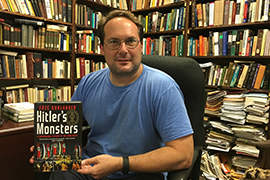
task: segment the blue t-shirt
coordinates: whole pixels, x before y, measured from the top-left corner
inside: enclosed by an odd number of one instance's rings
[[[71,100],[83,101],[83,115],[90,126],[91,130],[88,136],[88,141],[82,152],[83,159],[89,158],[101,154],[108,154],[114,156],[135,155],[145,153],[164,146],[164,142],[168,142],[193,133],[184,103],[184,97],[177,83],[168,75],[156,69],[143,65],[144,68],[139,78],[135,81],[127,86],[119,87],[112,84],[110,80],[110,70],[107,68],[89,74],[82,78]],[[124,178],[120,172],[115,172],[108,177],[113,178]]]

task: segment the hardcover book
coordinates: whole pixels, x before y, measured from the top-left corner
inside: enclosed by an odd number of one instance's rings
[[[79,101],[61,102],[39,102],[35,103],[34,108],[34,139],[35,145],[34,160],[34,170],[37,172],[66,171],[72,169],[76,170],[80,169],[81,159],[82,137],[82,118],[83,120],[82,111],[82,103]]]

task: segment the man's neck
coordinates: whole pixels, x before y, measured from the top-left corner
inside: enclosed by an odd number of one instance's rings
[[[119,86],[119,87],[128,85],[132,83],[138,79],[141,74],[143,70],[143,66],[141,63],[140,66],[136,72],[130,75],[124,76],[120,76],[110,73],[110,79],[113,85],[114,84],[115,86]]]

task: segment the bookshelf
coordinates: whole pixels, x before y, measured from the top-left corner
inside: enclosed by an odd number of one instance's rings
[[[78,51],[79,46],[77,37],[78,35],[77,31],[92,31],[93,36],[96,36],[97,26],[89,26],[76,22],[82,17],[75,13],[85,14],[85,9],[81,9],[76,5],[80,5],[86,7],[91,7],[92,13],[99,14],[99,16],[92,20],[97,24],[99,18],[104,14],[117,7],[110,6],[97,2],[83,0],[71,1],[60,0],[58,6],[60,11],[60,5],[62,1],[62,8],[65,7],[65,17],[64,14],[64,9],[62,10],[63,14],[62,13],[63,18],[61,19],[60,13],[57,21],[56,16],[49,17],[48,14],[44,17],[38,16],[36,12],[36,17],[31,14],[24,14],[20,12],[13,12],[10,10],[3,10],[0,3],[0,11],[2,23],[1,23],[1,36],[0,49],[6,51],[15,52],[21,55],[29,52],[42,54],[41,55],[42,64],[45,59],[50,59],[53,63],[57,60],[64,64],[56,67],[65,66],[65,63],[68,64],[68,68],[64,68],[63,72],[67,72],[68,76],[58,76],[52,72],[53,76],[48,76],[48,71],[45,77],[44,72],[40,72],[44,75],[40,78],[32,77],[18,77],[4,76],[0,77],[1,87],[10,86],[21,84],[29,84],[29,88],[37,85],[44,86],[46,85],[56,87],[69,86],[69,99],[74,91],[74,86],[79,82],[82,77],[76,77],[76,58],[84,58],[88,60],[93,64],[104,62],[104,58],[100,55],[98,51],[90,52],[82,51]],[[41,27],[47,30],[42,36],[45,36],[43,41],[38,40],[30,45],[13,44],[9,42],[7,44],[5,41],[4,23],[11,27],[18,27],[22,31],[22,25],[14,22],[19,19],[25,21],[23,24],[27,24],[32,20],[34,32],[41,33],[39,29]],[[53,41],[59,44],[52,44],[53,48],[51,46],[48,39],[48,48],[46,38],[50,36],[59,36],[59,39]],[[58,27],[62,30],[56,33],[56,29],[50,30],[47,25]],[[67,38],[65,43],[61,49],[62,37]],[[45,43],[43,47],[37,43]],[[93,47],[97,49],[97,41]],[[21,40],[28,35],[24,36],[21,34]],[[39,26],[38,23],[42,23],[42,26]],[[98,67],[92,69],[96,71]],[[10,39],[13,35],[9,35]],[[62,28],[66,28],[64,31]],[[80,13],[79,9],[82,10]],[[7,0],[0,0],[5,1]]]
[[[258,38],[259,29],[269,29],[269,8],[267,14],[267,18],[259,20],[259,18],[256,20],[252,19],[255,14],[262,11],[254,10],[246,11],[246,15],[244,15],[244,10],[241,11],[242,15],[241,21],[237,19],[241,16],[240,11],[237,13],[239,17],[235,17],[235,21],[233,24],[233,13],[230,17],[230,5],[237,3],[245,3],[245,1],[230,1],[226,0],[216,1],[189,1],[190,9],[189,13],[190,19],[186,32],[187,39],[186,43],[188,47],[186,56],[193,58],[200,64],[211,62],[214,68],[212,70],[213,74],[212,79],[210,78],[211,70],[207,68],[203,68],[205,72],[205,76],[206,90],[210,92],[218,90],[221,92],[226,91],[228,94],[234,92],[239,94],[242,93],[250,94],[255,93],[269,94],[269,84],[265,85],[263,80],[260,86],[256,88],[252,86],[248,87],[243,81],[241,85],[237,81],[234,86],[231,82],[224,84],[225,78],[224,79],[223,83],[219,81],[222,76],[218,76],[216,72],[220,72],[223,67],[227,66],[228,69],[230,62],[235,62],[243,68],[243,65],[260,64],[266,66],[269,62],[270,57],[269,54],[253,54],[253,49],[252,44],[256,35]],[[220,120],[223,115],[219,112],[215,115],[211,114],[210,115],[206,109],[206,119],[211,121],[224,122],[231,125],[235,129],[233,123]],[[225,153],[230,155],[232,161],[236,161],[236,156],[242,153],[234,147],[230,151]],[[270,135],[268,130],[269,128],[269,123],[265,124],[263,124],[256,126],[265,130],[265,138],[269,139]],[[223,151],[219,150],[211,150],[207,150],[210,155],[218,154],[220,158]],[[239,32],[243,31],[243,33],[246,29],[250,30],[245,40],[244,32],[241,37],[237,38]],[[239,139],[238,135],[234,134],[234,138],[237,139],[234,143],[238,145],[241,140]],[[214,6],[214,10],[210,16],[210,12],[211,6]],[[259,1],[246,1],[246,3],[255,3]],[[255,125],[246,121],[245,125]],[[207,134],[212,132],[211,130],[206,133],[206,137],[211,137]],[[222,8],[217,4],[221,2],[223,6]],[[217,5],[219,12],[214,11]],[[208,108],[211,109],[211,103],[209,102]],[[241,170],[241,168],[234,166],[237,170]],[[235,39],[233,38],[234,32],[238,32],[235,35]],[[208,18],[202,14],[209,14]],[[239,73],[238,79],[239,82],[241,73]],[[211,145],[208,141],[205,146]],[[247,111],[246,111],[247,115],[252,113]],[[265,158],[263,157],[259,157],[258,159]],[[250,6],[246,6],[248,10]],[[226,12],[226,8],[228,8],[227,14]],[[228,18],[224,18],[226,14]],[[265,83],[267,77],[265,75]],[[253,163],[251,159],[249,163]],[[247,51],[248,47],[251,48]],[[237,45],[239,46],[237,51]],[[237,5],[232,5],[233,7]],[[226,77],[226,72],[224,76]],[[246,157],[251,157],[250,155]],[[233,74],[231,76],[232,79]]]

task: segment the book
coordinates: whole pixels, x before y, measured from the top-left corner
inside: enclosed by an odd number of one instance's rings
[[[247,74],[249,67],[249,65],[244,65],[242,72],[237,85],[238,88],[242,88],[243,84]]]
[[[27,52],[25,53],[26,57],[27,72],[27,77],[30,78],[34,78],[34,66],[33,62],[34,62],[33,52]]]
[[[78,101],[64,102],[59,101],[57,102],[38,102],[34,104],[35,113],[34,114],[34,142],[35,146],[34,157],[34,172],[41,172],[66,171],[71,169],[76,170],[80,169],[81,160],[82,142],[82,122],[83,118],[82,111],[82,103]]]
[[[45,25],[43,21],[39,21],[27,19],[15,18],[14,21],[15,24],[23,24],[37,26],[44,26]]]
[[[270,74],[270,65],[268,62],[266,65],[265,75],[263,83],[262,89],[269,89]]]
[[[236,65],[232,78],[229,86],[232,87],[234,87],[236,82],[236,80],[240,71],[241,65],[237,64],[239,65]]]
[[[260,65],[257,75],[254,86],[254,89],[260,89],[263,78],[265,73],[266,67],[266,65]]]
[[[258,36],[257,40],[257,44],[255,52],[255,56],[260,56],[260,55],[262,48],[262,43],[263,39],[264,29],[258,29],[257,36]]]
[[[41,58],[42,60],[41,53],[38,53],[34,52],[33,55],[34,62],[33,65],[34,74],[34,78],[40,78],[44,77],[41,75],[43,74],[42,71],[42,63]]]
[[[27,102],[21,102],[19,103],[10,103],[4,104],[4,108],[5,108],[11,112],[16,113],[19,115],[21,115],[27,113],[34,113],[34,104]]]

